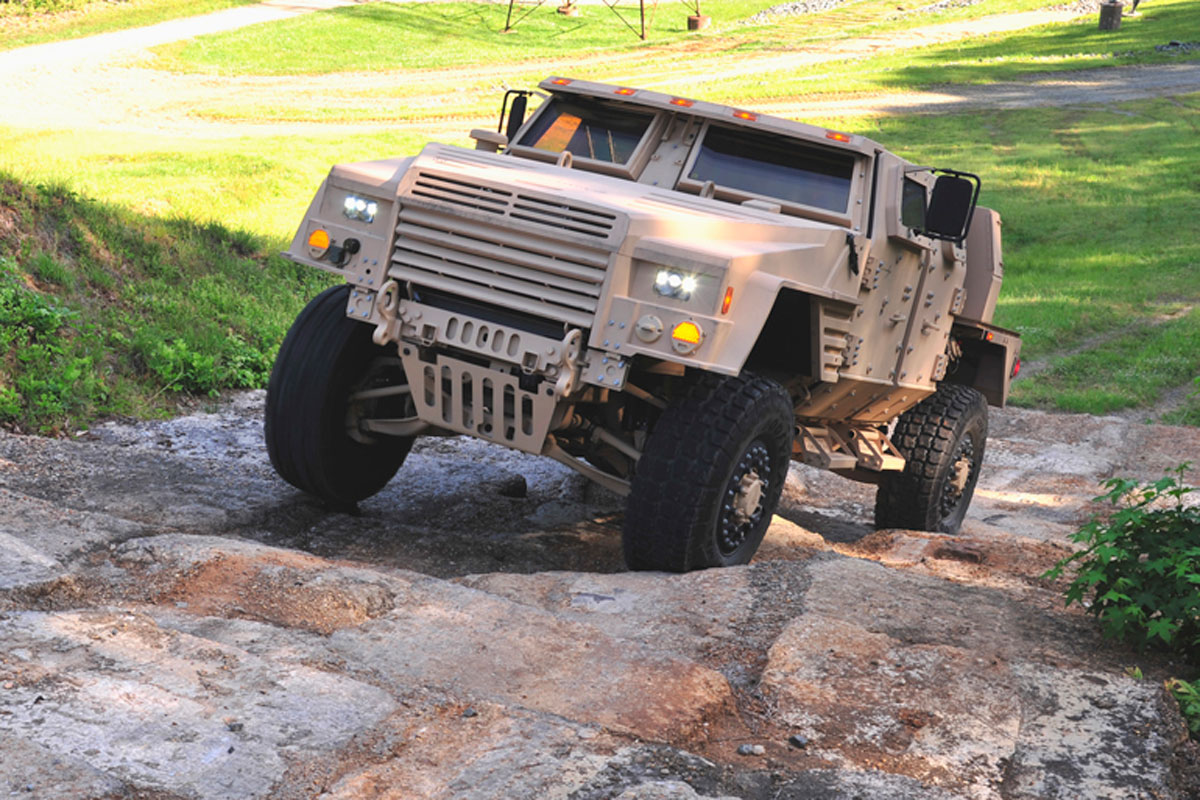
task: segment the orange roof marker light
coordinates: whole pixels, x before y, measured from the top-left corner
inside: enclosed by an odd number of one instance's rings
[[[691,107],[694,105],[694,101],[683,98],[674,97],[668,102],[672,105],[683,107]]]
[[[635,94],[637,90],[630,88],[619,88],[614,91],[615,94],[625,96],[630,96]]]
[[[732,113],[733,117],[747,121],[755,121],[759,118],[756,113],[740,110],[734,110]]]
[[[720,312],[723,315],[727,314],[731,306],[734,291],[732,287],[728,287],[725,292],[721,307]]]
[[[561,78],[555,78],[550,81],[553,85],[557,85],[564,86],[569,85],[572,81],[571,79]]]
[[[849,143],[852,137],[848,134],[829,130],[827,130],[825,135],[827,139],[845,143]]]

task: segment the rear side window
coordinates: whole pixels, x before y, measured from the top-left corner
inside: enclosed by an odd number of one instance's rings
[[[654,119],[654,113],[647,113],[580,98],[567,99],[555,97],[517,144],[554,153],[570,151],[573,157],[624,165],[628,163]]]
[[[926,211],[926,187],[918,182],[909,178],[904,178],[901,208],[901,222],[905,227],[919,231],[924,230],[926,225],[925,215]]]
[[[686,177],[701,182],[712,181],[716,186],[770,197],[790,203],[841,213],[848,210],[855,159],[852,154],[805,144],[792,139],[739,128],[726,128],[713,125],[706,132],[692,167]]]

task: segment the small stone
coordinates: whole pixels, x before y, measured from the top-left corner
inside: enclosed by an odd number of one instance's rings
[[[737,749],[737,755],[747,756],[754,755],[754,746],[750,744],[741,744]]]
[[[496,493],[504,497],[520,499],[528,497],[528,488],[526,480],[524,476],[519,474],[515,474],[493,482],[491,486]]]
[[[800,734],[794,734],[788,738],[788,744],[799,749],[805,749],[810,741],[806,737]]]
[[[243,730],[244,726],[243,722],[229,721],[227,725],[228,730],[232,732],[239,732]]]
[[[477,716],[478,712],[474,708],[468,707],[462,711],[461,716],[464,718],[472,718]]]

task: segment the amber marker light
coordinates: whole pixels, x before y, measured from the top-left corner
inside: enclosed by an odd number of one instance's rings
[[[673,98],[668,102],[672,105],[683,107],[691,107],[694,105],[694,101],[683,98]]]
[[[629,96],[635,94],[637,90],[630,88],[619,88],[614,91],[615,94],[625,96]]]
[[[683,344],[695,346],[699,344],[702,338],[702,332],[697,324],[689,320],[676,325],[672,332],[672,339]]]
[[[310,233],[308,240],[308,246],[310,250],[310,255],[315,258],[320,258],[325,255],[331,244],[331,240],[327,231],[318,228]]]
[[[747,121],[755,121],[759,118],[757,115],[751,112],[739,110],[736,110],[732,112],[733,117]]]
[[[725,292],[721,307],[720,312],[723,315],[727,314],[731,306],[734,291],[732,287],[728,287]]]
[[[994,340],[994,333],[989,331],[988,333],[987,331],[985,337],[987,341],[991,341]]]
[[[827,139],[845,143],[849,143],[851,139],[850,135],[844,133],[833,131],[827,131],[825,135]]]
[[[560,78],[556,78],[550,81],[553,85],[557,85],[564,86],[568,85],[572,82],[571,79]]]

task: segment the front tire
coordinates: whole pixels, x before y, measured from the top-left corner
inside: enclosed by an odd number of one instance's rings
[[[361,403],[352,403],[351,395],[390,370],[391,381],[404,383],[403,370],[395,354],[372,343],[372,327],[345,317],[350,286],[342,285],[323,291],[300,312],[281,346],[272,371],[267,392],[264,433],[270,460],[277,473],[290,484],[337,506],[350,506],[382,489],[399,469],[411,448],[414,437],[364,436],[350,424]],[[382,402],[404,404],[403,395]],[[389,409],[371,409],[387,417]],[[392,417],[404,410],[390,409]]]
[[[905,470],[885,476],[879,485],[876,497],[875,524],[877,528],[900,528],[954,534],[959,531],[974,492],[983,458],[988,429],[987,402],[975,388],[954,384],[943,384],[936,392],[899,417],[892,442],[906,459]]]
[[[755,376],[724,377],[705,374],[680,401],[662,412],[637,465],[626,510],[623,541],[625,559],[629,569],[683,572],[701,568],[745,564],[751,559],[763,538],[781,494],[790,460],[794,425],[789,395],[777,383]]]

